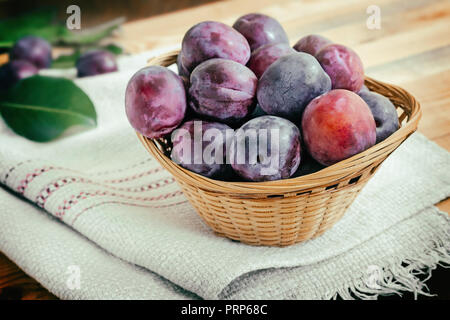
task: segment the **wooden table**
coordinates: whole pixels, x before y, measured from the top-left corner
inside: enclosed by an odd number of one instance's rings
[[[422,104],[423,116],[418,130],[444,148],[450,151],[450,1],[434,0],[377,0],[381,15],[381,29],[367,29],[366,21],[369,16],[366,12],[367,7],[375,2],[371,0],[351,0],[347,1],[309,0],[305,1],[293,0],[270,1],[266,0],[238,0],[214,3],[130,23],[124,25],[122,34],[116,40],[131,52],[137,52],[179,43],[187,29],[195,23],[206,20],[216,20],[231,24],[242,14],[256,11],[273,16],[283,24],[292,42],[307,34],[318,33],[327,37],[338,43],[350,46],[360,55],[365,66],[367,75],[377,79],[399,85],[411,92]],[[0,254],[0,288],[6,288],[0,296],[32,299],[39,298],[55,298],[41,287],[4,256]],[[442,210],[450,213],[450,198],[437,205]]]

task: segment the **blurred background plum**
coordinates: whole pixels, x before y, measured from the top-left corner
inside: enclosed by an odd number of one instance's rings
[[[118,70],[117,64],[115,56],[111,53],[107,51],[101,50],[94,50],[86,53],[80,56],[76,63],[77,75],[79,77],[93,76],[106,73],[113,72]]]
[[[18,82],[20,80],[31,76],[37,74],[39,70],[36,66],[29,62],[25,60],[14,60],[0,67],[0,92],[8,89]]]
[[[25,60],[35,65],[39,69],[47,68],[50,67],[52,60],[52,49],[50,43],[44,39],[39,37],[31,36],[26,36],[17,41],[10,51],[10,60]]]

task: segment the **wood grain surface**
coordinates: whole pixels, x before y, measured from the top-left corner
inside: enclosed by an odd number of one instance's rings
[[[278,1],[260,0],[238,0],[218,2],[128,23],[123,27],[123,31],[115,40],[132,53],[181,43],[181,39],[189,27],[198,22],[206,20],[216,20],[231,24],[242,14],[256,11],[270,15],[279,20],[285,28],[292,42],[309,33],[318,33],[331,39],[335,42],[350,46],[359,54],[364,64],[368,76],[387,82],[399,85],[411,92],[421,103],[423,110],[423,116],[418,130],[442,147],[450,151],[450,39],[449,35],[450,17],[450,1],[434,0],[388,0],[366,1],[356,0],[340,1],[322,0],[316,1],[282,0]],[[0,298],[50,299],[56,298],[41,287],[4,256],[0,254]],[[367,14],[366,9],[374,3],[381,9],[381,29],[369,30],[366,25]],[[450,213],[450,198],[437,205],[442,210]],[[448,285],[448,271],[445,275]]]

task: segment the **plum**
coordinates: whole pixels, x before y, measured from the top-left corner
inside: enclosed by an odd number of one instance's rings
[[[265,115],[267,115],[267,113],[263,110],[259,104],[256,104],[256,106],[254,110],[249,116],[249,120]]]
[[[253,51],[264,45],[276,43],[284,43],[289,44],[289,40],[285,31],[279,22],[273,18],[264,14],[250,13],[241,17],[233,24],[233,28],[240,32],[247,40],[252,51]]]
[[[38,73],[38,68],[31,63],[25,60],[14,60],[0,67],[0,91],[6,90],[13,86],[20,80],[29,77]]]
[[[275,44],[268,44],[263,46],[252,52],[250,59],[247,65],[255,74],[259,79],[266,69],[274,62],[282,56],[295,51],[286,43],[277,43]]]
[[[212,178],[227,178],[232,171],[230,166],[227,162],[227,151],[234,135],[234,131],[228,126],[224,124],[216,122],[211,122],[195,119],[186,122],[173,132],[171,138],[173,145],[171,156],[172,160],[183,167],[204,176]],[[197,148],[195,142],[197,142]]]
[[[304,112],[301,125],[305,145],[311,156],[320,163],[327,166],[348,158],[369,148],[375,144],[376,138],[376,130],[374,118],[367,104],[356,94],[350,91],[342,89],[336,89],[316,98],[309,103]]]
[[[158,66],[151,66],[139,70],[129,81],[126,89],[125,100],[126,113],[129,121],[133,128],[143,135],[149,138],[159,138],[173,131],[182,121],[186,112],[186,94],[183,83],[180,77],[170,70],[164,67]]]
[[[311,157],[308,153],[304,152],[302,156],[301,162],[297,170],[292,177],[297,177],[314,173],[323,169],[325,166],[319,163]]]
[[[51,50],[51,46],[49,42],[42,38],[33,36],[27,36],[20,39],[15,43],[10,52],[10,60],[26,60],[31,63],[35,65],[38,69],[41,69],[50,67],[52,60]]]
[[[231,165],[235,172],[246,180],[255,181],[269,181],[289,178],[295,173],[300,163],[301,157],[301,138],[299,129],[291,121],[275,116],[261,116],[247,122],[237,130],[231,145],[230,153]]]
[[[286,118],[294,122],[298,122],[307,104],[314,98],[331,90],[331,80],[314,57],[305,53],[295,52],[290,54],[283,56],[268,67],[260,79],[257,90],[257,99],[262,108],[266,113]]]
[[[190,72],[186,69],[182,63],[182,54],[181,52],[177,55],[177,59],[176,62],[178,70],[178,74],[182,77],[189,79],[190,75]]]
[[[377,93],[373,92],[366,91],[364,92],[360,92],[359,95],[367,104],[372,112],[375,121],[376,127],[376,143],[383,141],[399,128],[399,122],[397,112],[395,107],[389,99]]]
[[[336,44],[332,44],[326,46],[317,53],[316,57],[325,71],[330,76],[332,83],[332,89],[346,89],[354,92],[358,92],[364,84],[364,70],[363,65],[358,55],[351,49],[342,45]]]
[[[369,88],[365,85],[363,85],[359,91],[358,94],[359,95],[363,92],[370,92]]]
[[[181,53],[181,62],[188,72],[192,72],[195,67],[206,60],[214,58],[222,58],[232,60],[244,65],[247,63],[250,57],[250,48],[248,43],[244,36],[231,27],[219,22],[208,21],[197,24],[188,30],[183,39]]]
[[[184,84],[184,85],[186,92],[189,90],[190,82],[190,75],[189,71],[185,68],[181,61],[181,51],[177,56],[176,65],[177,63],[178,74],[181,78]]]
[[[319,51],[327,45],[331,44],[332,42],[328,39],[322,36],[313,34],[304,37],[299,40],[293,47],[296,51],[303,52],[316,56]]]
[[[79,57],[76,63],[77,72],[77,76],[80,77],[93,76],[101,74],[113,72],[118,70],[115,56],[110,52],[102,50],[93,50],[85,53]]]
[[[190,80],[189,99],[190,97],[189,105],[197,114],[232,125],[237,123],[248,115],[253,111],[255,104],[255,96],[257,84],[257,79],[253,72],[243,65],[231,60],[216,58],[208,60],[197,66],[191,74]]]

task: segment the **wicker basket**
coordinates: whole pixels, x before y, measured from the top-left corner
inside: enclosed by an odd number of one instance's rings
[[[378,92],[390,99],[398,110],[401,128],[384,141],[361,153],[311,174],[290,179],[264,182],[226,182],[210,179],[185,169],[171,161],[169,156],[171,148],[170,141],[164,139],[152,140],[137,134],[140,140],[153,157],[174,176],[186,196],[202,218],[218,235],[253,245],[276,246],[285,246],[308,240],[319,236],[332,227],[343,215],[355,198],[383,161],[411,134],[416,130],[421,114],[420,106],[413,96],[399,87],[383,83],[367,78],[365,84],[373,91]],[[149,60],[149,65],[157,65],[168,66],[175,63],[178,52],[172,52]]]

